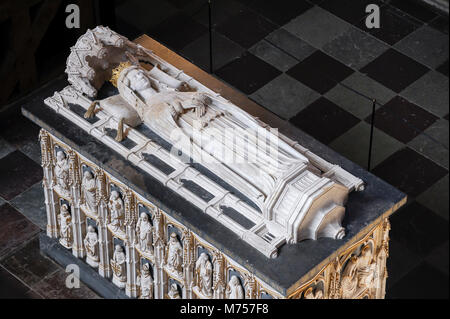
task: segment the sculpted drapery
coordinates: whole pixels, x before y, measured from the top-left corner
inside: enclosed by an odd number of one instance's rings
[[[194,160],[203,163],[229,183],[242,191],[259,206],[263,207],[265,199],[273,192],[278,179],[289,172],[292,168],[308,161],[302,154],[261,127],[259,123],[247,113],[230,103],[225,105],[209,94],[196,92],[183,92],[152,78],[152,73],[137,66],[131,66],[121,72],[118,82],[120,96],[135,109],[144,123],[167,140],[178,146]],[[208,129],[209,134],[200,134]],[[236,139],[235,136],[242,137],[242,140]],[[232,165],[227,165],[228,161],[232,161]],[[187,143],[191,148],[185,148]],[[265,143],[269,139],[272,143]]]

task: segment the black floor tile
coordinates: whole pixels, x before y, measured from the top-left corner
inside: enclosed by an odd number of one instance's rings
[[[6,203],[0,206],[0,217],[2,222],[0,224],[0,259],[13,251],[26,241],[34,237],[39,232],[39,228],[32,223],[10,205]]]
[[[0,267],[0,299],[30,299],[30,296],[28,294],[29,288],[22,283],[11,274],[7,271],[4,268]]]
[[[391,217],[391,227],[390,237],[404,246],[412,252],[422,257],[426,257],[434,249],[448,240],[449,225],[447,221],[416,201],[413,201]]]
[[[39,247],[39,240],[37,236],[25,246],[19,250],[13,253],[3,260],[2,264],[6,269],[28,285],[31,286],[38,282],[43,278],[51,274],[57,270],[58,266],[51,260],[41,255]]]
[[[41,180],[43,176],[42,168],[32,160],[21,152],[17,150],[0,159],[0,174],[1,178],[0,183],[0,196],[8,200],[10,200]]]
[[[436,69],[439,72],[447,76],[448,78],[449,74],[449,60],[448,60],[445,62],[440,66]]]
[[[409,148],[405,148],[393,154],[374,168],[373,173],[404,192],[413,197],[417,196],[427,189],[436,182],[446,175],[448,171],[435,163]]]
[[[95,293],[82,283],[80,283],[80,287],[76,289],[67,288],[65,282],[67,277],[67,273],[63,269],[59,269],[59,270],[32,286],[33,290],[34,290],[46,298],[51,299],[95,299],[99,298]]]
[[[20,150],[36,162],[40,164],[40,146],[38,140],[38,136],[40,128],[35,124],[21,114],[17,114],[6,118],[0,125],[0,135],[11,145]]]
[[[215,30],[219,32],[240,45],[245,48],[249,48],[262,39],[271,32],[275,30],[277,26],[262,16],[249,10],[243,10],[242,12],[220,24]]]
[[[211,4],[211,17],[212,27],[214,28],[229,19],[235,16],[245,9],[245,6],[238,2],[234,0],[214,0]],[[209,25],[209,6],[205,4],[198,12],[194,13],[193,18],[197,21],[208,27]]]
[[[320,51],[316,51],[308,57],[294,66],[289,70],[286,73],[292,77],[320,93],[323,94],[327,92],[354,72],[354,71],[338,61],[324,53]]]
[[[449,20],[448,16],[439,16],[429,23],[430,26],[444,33],[449,34]]]
[[[265,0],[263,1],[255,1],[249,5],[251,9],[253,9],[271,21],[280,26],[288,22],[292,19],[298,16],[313,6],[305,0]]]
[[[269,82],[280,74],[281,72],[266,62],[247,52],[240,58],[233,61],[216,71],[216,75],[237,88],[246,94],[251,94]]]
[[[420,134],[427,128],[435,122],[439,118],[425,110],[399,96],[396,96],[375,112],[375,126],[403,143],[407,143]],[[371,123],[371,116],[367,116],[366,122]]]
[[[389,245],[389,257],[386,264],[388,275],[386,286],[388,290],[394,285],[405,275],[420,263],[423,259],[421,256],[411,251],[402,244],[396,240],[391,238]]]
[[[380,27],[376,32],[375,29],[370,33],[379,39],[391,45],[393,45],[408,35],[422,25],[418,21],[408,17],[399,15],[394,9],[388,6],[385,6],[380,9]],[[367,30],[364,23],[359,25],[364,31],[368,31]]]
[[[424,261],[408,274],[401,279],[397,284],[387,291],[386,298],[391,299],[444,299],[448,298],[448,289],[449,279],[448,277],[429,265]]]
[[[395,7],[415,18],[419,20],[424,22],[428,22],[434,19],[438,15],[426,6],[414,1],[408,0],[393,0],[389,3]]]
[[[167,19],[157,26],[148,31],[148,35],[156,39],[166,45],[175,50],[180,50],[190,43],[197,39],[208,31],[206,27],[187,16],[182,14],[178,14]]]
[[[293,124],[320,141],[326,145],[347,131],[358,123],[359,123],[359,119],[354,116],[323,97],[310,104],[306,109],[303,110],[290,120]]]
[[[366,10],[367,5],[371,4],[375,4],[381,6],[383,5],[382,1],[378,0],[340,0],[338,1],[333,0],[329,1],[320,1],[322,2],[318,5],[339,17],[344,20],[352,24],[356,23],[362,19],[367,15]]]
[[[429,69],[405,55],[393,49],[389,49],[384,53],[366,66],[360,71],[367,74],[370,77],[384,85],[390,89],[398,93],[414,82],[426,73]]]
[[[200,1],[198,0],[165,0],[176,7],[181,9],[184,8],[189,5],[200,3],[202,2],[206,4],[207,2],[207,0]]]

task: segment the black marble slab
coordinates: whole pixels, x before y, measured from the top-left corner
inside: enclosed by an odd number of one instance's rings
[[[100,275],[97,270],[89,266],[85,261],[74,256],[70,250],[66,249],[61,245],[60,245],[58,240],[50,238],[42,231],[39,236],[39,244],[41,252],[49,257],[65,268],[68,264],[77,265],[79,268],[80,280],[100,296],[107,299],[131,299],[126,295],[124,290],[119,288],[112,283],[110,279],[105,278]]]
[[[351,192],[347,205],[346,215],[343,224],[348,234],[341,240],[325,239],[309,240],[293,245],[285,245],[280,248],[278,258],[269,259],[239,238],[236,234],[169,189],[111,149],[44,104],[43,100],[67,85],[67,80],[62,76],[21,102],[23,115],[42,127],[116,178],[121,182],[160,207],[164,211],[209,242],[284,295],[291,293],[293,289],[307,280],[309,276],[334,258],[340,252],[367,233],[374,226],[400,206],[399,204],[405,200],[406,195],[362,168],[341,156],[326,146],[294,127],[285,128],[281,131],[290,131],[289,136],[318,155],[359,177],[367,184],[364,192]]]

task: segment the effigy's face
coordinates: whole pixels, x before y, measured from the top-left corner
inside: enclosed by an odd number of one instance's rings
[[[130,88],[136,91],[139,91],[150,87],[151,85],[150,81],[144,71],[145,70],[141,70],[137,69],[138,70],[132,70],[128,75],[128,77],[130,81]]]

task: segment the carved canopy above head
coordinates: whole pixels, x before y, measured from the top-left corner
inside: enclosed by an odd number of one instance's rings
[[[82,36],[78,40],[75,45],[71,48],[71,52],[67,60],[65,72],[67,73],[69,81],[75,89],[92,98],[96,97],[98,89],[102,86],[104,82],[110,79],[112,70],[122,62],[129,60],[135,57],[142,60],[148,60],[150,51],[130,41],[126,38],[116,33],[107,27],[99,26],[92,30],[89,30]]]

